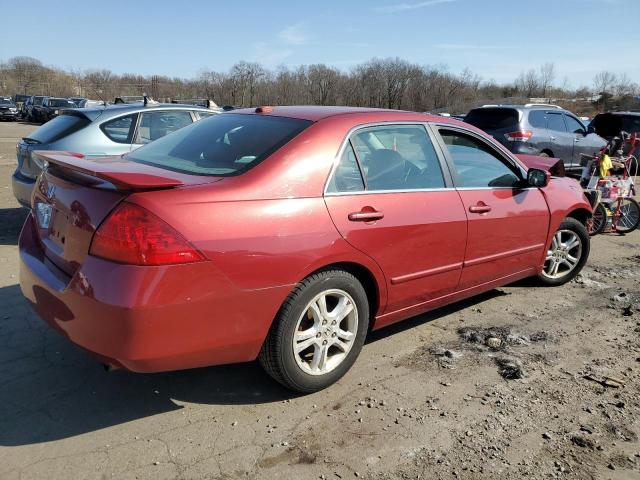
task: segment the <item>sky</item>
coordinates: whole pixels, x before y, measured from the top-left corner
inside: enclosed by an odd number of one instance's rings
[[[557,84],[562,85],[565,79],[570,87],[591,86],[594,75],[603,70],[626,74],[640,84],[640,0],[323,0],[314,2],[299,0],[168,1],[164,0],[82,0],[35,1],[0,0],[0,62],[15,56],[32,56],[48,65],[69,69],[109,69],[116,73],[159,74],[173,77],[194,78],[203,70],[226,71],[239,60],[256,61],[270,68],[316,63],[325,63],[344,70],[372,58],[399,57],[416,64],[445,66],[455,74],[467,68],[484,79],[501,83],[513,81],[521,71],[550,62],[555,63]]]

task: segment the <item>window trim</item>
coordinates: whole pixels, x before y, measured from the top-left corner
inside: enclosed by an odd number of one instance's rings
[[[502,158],[507,167],[512,169],[523,182],[527,177],[527,170],[515,159],[498,149],[483,137],[477,133],[457,125],[442,123],[438,123],[433,125],[438,134],[438,144],[448,164],[452,176],[455,189],[460,191],[483,190],[521,190],[536,189],[538,188],[524,185],[520,187],[489,187],[463,187],[454,165],[453,161],[439,130],[447,130],[456,131],[462,134],[470,136],[482,143],[493,151],[498,159]]]
[[[568,122],[566,117],[572,118],[573,120],[577,121],[580,126],[581,126],[583,130],[586,134],[587,129],[582,122],[578,118],[573,115],[566,112],[563,112],[563,116],[565,116],[564,123],[565,121],[565,126],[567,129],[567,133],[575,135],[585,135],[582,133],[578,133],[573,131],[569,131],[569,127]]]
[[[333,160],[331,168],[323,189],[323,196],[345,196],[354,195],[377,194],[403,193],[420,192],[450,191],[454,188],[454,184],[449,166],[442,154],[438,141],[434,134],[429,122],[413,121],[384,121],[380,122],[366,123],[357,125],[349,129],[342,141],[336,155]],[[351,137],[359,131],[374,127],[387,127],[397,125],[419,126],[424,128],[426,137],[432,142],[441,171],[445,187],[410,189],[378,190],[367,190],[368,185],[364,174],[362,168],[359,156],[351,141]],[[328,192],[327,190],[329,185],[346,148],[350,144],[351,144],[355,154],[362,179],[366,190],[354,192]]]
[[[555,111],[557,112],[548,112],[547,115],[547,127],[546,129],[551,132],[555,132],[559,134],[570,134],[573,132],[569,132],[566,121],[565,120],[565,116],[564,112],[560,111]],[[549,128],[549,119],[550,119],[552,115],[557,115],[561,118],[563,123],[565,127],[565,131],[554,130]]]

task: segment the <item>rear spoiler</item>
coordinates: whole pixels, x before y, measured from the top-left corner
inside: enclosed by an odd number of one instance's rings
[[[102,187],[128,191],[163,189],[181,186],[185,183],[179,179],[180,175],[172,172],[155,167],[128,161],[119,156],[99,157],[90,159],[79,153],[59,151],[34,151],[32,155],[45,171],[50,170],[53,175],[59,169],[63,176],[72,176],[75,181],[83,177],[90,183],[96,185],[95,179],[106,182],[110,185]]]

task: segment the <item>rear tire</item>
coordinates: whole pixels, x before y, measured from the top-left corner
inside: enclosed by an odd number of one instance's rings
[[[361,283],[350,273],[340,270],[326,270],[312,275],[303,280],[289,296],[280,309],[269,332],[259,355],[259,362],[270,376],[289,389],[304,393],[309,393],[323,389],[340,379],[351,367],[362,349],[369,323],[369,306],[366,293]]]
[[[548,249],[542,272],[538,276],[539,281],[544,285],[553,286],[558,286],[566,283],[573,279],[583,268],[588,258],[590,249],[590,237],[585,226],[574,218],[567,217],[563,221],[556,232]]]
[[[542,157],[550,157],[550,156],[546,151],[545,153],[544,151],[540,153],[539,156]]]
[[[636,200],[632,198],[624,198],[620,207],[621,213],[616,226],[616,231],[625,234],[631,232],[637,228],[640,224],[640,206]],[[614,214],[618,207],[616,203],[612,213]]]

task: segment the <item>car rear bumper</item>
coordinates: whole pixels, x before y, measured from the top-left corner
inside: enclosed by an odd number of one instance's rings
[[[139,372],[156,372],[255,360],[280,305],[293,287],[285,286],[249,291],[238,289],[210,262],[158,267],[146,267],[116,264],[89,255],[73,275],[69,276],[52,265],[43,254],[37,234],[34,217],[29,214],[19,240],[20,262],[20,283],[22,292],[42,319],[72,342],[93,353],[106,363]]]
[[[14,196],[23,207],[31,208],[31,200],[32,194],[35,184],[35,180],[22,175],[19,170],[16,170],[12,177],[12,187]]]
[[[18,118],[18,113],[16,112],[10,112],[2,111],[4,112],[0,112],[0,120],[17,120]]]

